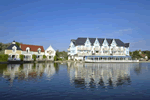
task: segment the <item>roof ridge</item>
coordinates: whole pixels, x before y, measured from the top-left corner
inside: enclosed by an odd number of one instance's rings
[[[42,46],[40,45],[31,45],[33,46]],[[31,44],[22,44],[25,45],[29,45]]]

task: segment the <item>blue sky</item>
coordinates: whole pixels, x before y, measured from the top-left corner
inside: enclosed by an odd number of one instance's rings
[[[1,0],[0,3],[0,42],[7,43],[11,42],[14,40],[27,44],[43,45],[45,50],[50,45],[56,49],[63,50],[67,50],[71,39],[75,39],[79,37],[87,37],[112,38],[116,38],[121,39],[124,43],[129,42],[131,51],[140,49],[143,50],[150,50],[150,39],[149,41],[150,35],[150,0]]]

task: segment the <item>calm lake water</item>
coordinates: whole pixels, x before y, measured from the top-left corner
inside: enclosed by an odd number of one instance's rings
[[[35,100],[40,100],[44,99],[55,100],[78,100],[76,99],[83,100],[101,100],[99,99],[108,100],[128,100],[132,99],[139,100],[149,100],[150,94],[150,63],[73,63],[69,62],[64,64],[56,63],[49,63],[27,64],[22,65],[18,64],[13,64],[9,65],[5,64],[0,64],[0,100],[30,100],[28,99]]]

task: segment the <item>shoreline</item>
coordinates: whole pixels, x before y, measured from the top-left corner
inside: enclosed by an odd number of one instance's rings
[[[15,64],[20,63],[18,64],[31,63],[45,63],[49,62],[60,63],[73,62],[86,63],[85,61],[75,61],[67,60],[65,61],[30,61],[32,62],[28,61],[30,62],[25,62],[21,61],[15,62],[9,63],[11,62],[0,62],[0,64]],[[149,61],[140,61],[137,63],[150,63],[150,59]],[[115,62],[118,63],[123,63],[121,62]],[[104,62],[100,62],[98,63],[102,63]],[[110,62],[106,62],[104,63],[108,63]],[[94,61],[93,63],[95,63]],[[126,62],[125,61],[125,63],[126,63]],[[132,63],[132,62],[131,61],[131,63]]]

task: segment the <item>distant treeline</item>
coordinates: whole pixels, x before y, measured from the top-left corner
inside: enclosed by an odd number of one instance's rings
[[[62,60],[60,61],[64,60],[68,60],[68,56],[66,51],[62,51],[56,50],[56,56],[54,58],[55,61]]]
[[[141,54],[139,53],[140,51],[139,50],[135,50],[137,51],[130,52],[130,55],[133,59],[138,58],[136,59],[143,58],[142,55],[143,54],[147,56],[149,60],[150,58],[150,51],[146,50],[147,51],[141,51]]]

